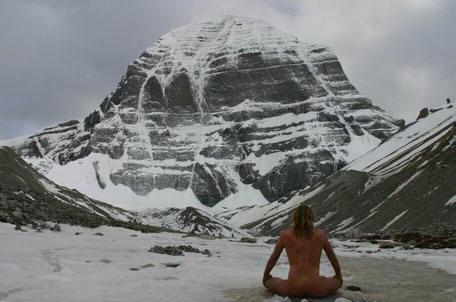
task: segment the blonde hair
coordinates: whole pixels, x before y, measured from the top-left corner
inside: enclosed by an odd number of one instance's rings
[[[292,225],[295,235],[299,237],[303,236],[309,238],[313,235],[313,225],[314,215],[313,211],[310,207],[303,205],[299,205],[295,210],[293,214],[292,221]]]

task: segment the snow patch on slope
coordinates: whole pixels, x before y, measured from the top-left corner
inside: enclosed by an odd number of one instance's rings
[[[454,196],[448,200],[445,204],[445,206],[449,206],[456,205],[456,195]]]
[[[405,210],[399,214],[395,217],[383,227],[380,231],[384,231],[385,230],[390,226],[393,224],[405,215],[408,211],[409,210]]]
[[[388,195],[387,199],[391,198],[392,197],[398,193],[414,180],[414,179],[422,173],[422,170],[420,170],[413,175],[405,182],[397,187],[392,193]]]

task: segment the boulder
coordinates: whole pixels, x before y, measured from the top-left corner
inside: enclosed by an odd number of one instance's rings
[[[240,242],[249,243],[257,243],[257,239],[248,237],[242,237],[240,240]]]

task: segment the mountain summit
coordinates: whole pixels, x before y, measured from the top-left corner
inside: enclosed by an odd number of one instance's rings
[[[91,197],[131,208],[184,206],[211,207],[233,207],[241,205],[262,204],[275,200],[294,190],[302,189],[317,182],[377,145],[399,129],[401,122],[392,118],[357,91],[347,78],[337,58],[327,47],[307,44],[261,20],[232,16],[224,16],[205,22],[193,23],[170,31],[148,48],[130,65],[116,88],[101,104],[98,109],[81,121],[71,121],[47,128],[28,137],[9,142],[21,155],[57,183],[75,188]]]

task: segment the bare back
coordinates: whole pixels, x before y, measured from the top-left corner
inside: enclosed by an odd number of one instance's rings
[[[326,237],[322,231],[314,228],[314,233],[311,238],[297,237],[292,230],[286,230],[281,235],[284,246],[289,260],[290,268],[288,280],[301,283],[305,283],[319,277],[319,272],[320,260]]]
[[[273,252],[266,266],[264,275],[267,279],[264,283],[266,287],[275,293],[288,296],[297,296],[305,294],[316,297],[322,297],[334,292],[342,285],[342,280],[339,263],[329,242],[327,236],[322,230],[314,229],[311,238],[296,236],[293,230],[289,229],[281,232],[279,239]],[[279,257],[282,249],[285,249],[289,260],[290,268],[287,281],[279,278],[269,277],[269,273]],[[336,272],[336,276],[331,278],[321,277],[319,274],[320,261],[322,250],[324,250]]]

